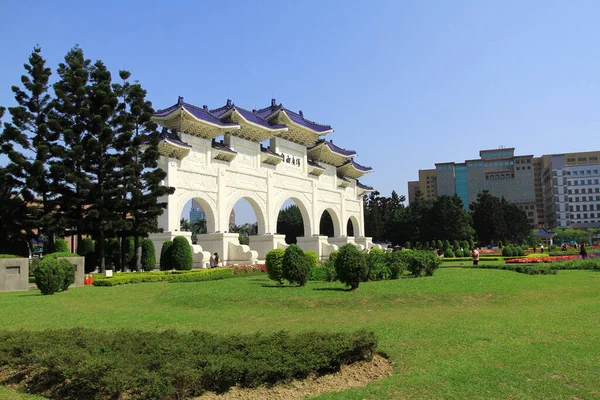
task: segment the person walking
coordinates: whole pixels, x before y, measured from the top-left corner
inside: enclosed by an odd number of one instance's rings
[[[585,247],[585,243],[582,243],[580,251],[581,258],[585,260],[587,257],[587,252]]]
[[[210,268],[217,268],[219,265],[219,258],[218,253],[215,252],[211,257],[210,260]]]
[[[540,253],[543,253],[544,251],[544,247],[543,243],[540,247]]]
[[[471,253],[471,254],[473,262],[473,266],[477,266],[479,261],[479,252],[474,246]]]

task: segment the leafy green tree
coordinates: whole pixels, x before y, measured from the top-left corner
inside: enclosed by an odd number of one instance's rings
[[[297,236],[304,236],[304,227],[301,212],[298,206],[295,204],[281,210],[278,215],[277,226],[277,233],[285,235],[285,240],[287,244],[297,243]]]
[[[191,231],[191,225],[189,221],[187,219],[181,218],[180,221],[180,231],[187,232]]]

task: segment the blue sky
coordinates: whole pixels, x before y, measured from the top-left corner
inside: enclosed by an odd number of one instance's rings
[[[332,125],[336,132],[327,136],[335,143],[358,152],[357,162],[374,167],[375,171],[361,180],[388,196],[392,190],[407,195],[407,181],[417,179],[417,169],[432,168],[435,162],[464,160],[477,157],[479,149],[516,146],[516,154],[543,154],[600,149],[600,74],[599,38],[600,2],[592,1],[295,1],[160,2],[104,1],[7,2],[0,16],[0,35],[4,38],[0,68],[0,105],[10,106],[15,103],[9,86],[19,83],[22,66],[34,45],[39,44],[53,70],[72,46],[79,43],[89,58],[103,60],[112,70],[127,69],[147,89],[156,109],[172,105],[180,95],[193,104],[218,107],[229,98],[239,105],[250,109],[267,106],[272,98],[318,122]],[[238,210],[238,223],[254,220],[248,205]]]

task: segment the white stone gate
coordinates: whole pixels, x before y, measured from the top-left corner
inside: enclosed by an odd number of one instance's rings
[[[284,235],[276,233],[278,215],[284,202],[291,199],[298,205],[303,218],[304,236],[298,238],[298,245],[304,249],[316,251],[321,259],[326,259],[333,250],[346,243],[356,243],[361,249],[373,246],[370,238],[364,237],[363,194],[373,189],[359,183],[358,177],[373,170],[353,162],[356,153],[336,146],[330,141],[322,140],[321,136],[333,132],[331,128],[304,119],[302,112],[295,113],[272,101],[271,106],[261,110],[246,111],[228,101],[226,106],[213,110],[193,106],[180,99],[176,105],[156,113],[154,119],[164,127],[160,148],[159,166],[168,173],[164,184],[176,188],[175,193],[167,197],[168,207],[158,221],[163,233],[151,235],[157,249],[157,261],[164,241],[182,235],[191,238],[191,232],[180,232],[180,219],[184,205],[193,198],[202,206],[206,216],[208,234],[197,235],[197,245],[193,245],[195,266],[205,267],[212,253],[217,252],[225,265],[253,263],[264,260],[266,252],[272,249],[286,247]],[[246,199],[254,209],[258,224],[258,236],[250,236],[250,246],[239,245],[238,234],[229,232],[229,215],[239,199]],[[332,216],[335,237],[320,236],[319,223],[325,210]],[[348,222],[352,225],[354,236],[349,237],[347,230]]]

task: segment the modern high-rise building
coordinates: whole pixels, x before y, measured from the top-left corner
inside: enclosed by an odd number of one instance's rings
[[[201,219],[206,219],[205,213],[200,205],[196,200],[192,200],[192,203],[190,211],[189,218],[190,223],[195,223],[198,219],[203,220]]]
[[[475,201],[479,192],[487,190],[493,195],[504,198],[526,212],[530,224],[534,227],[569,227],[580,228],[600,226],[600,187],[598,183],[600,166],[599,160],[600,152],[546,155],[537,158],[532,155],[514,155],[514,148],[502,148],[490,150],[480,150],[480,158],[467,160],[463,162],[444,162],[435,164],[436,168],[432,170],[419,170],[419,181],[412,181],[408,183],[409,202],[413,200],[418,187],[426,199],[441,195],[459,195],[466,210],[470,203]]]

